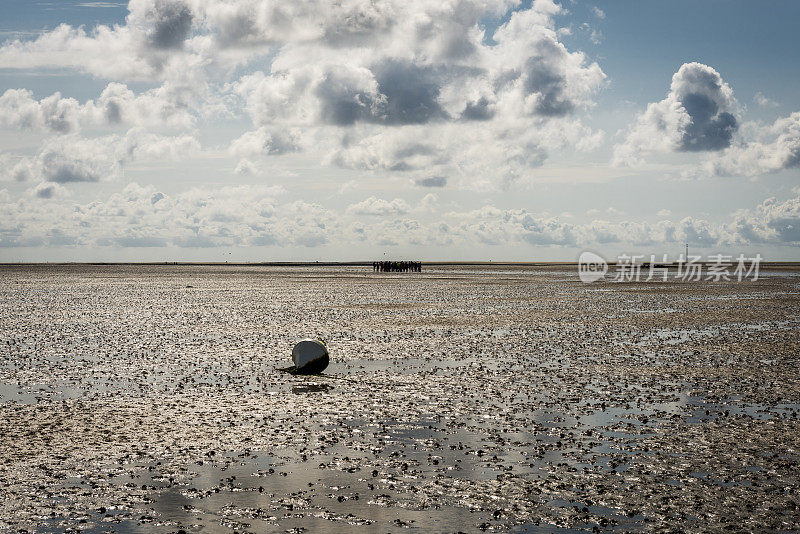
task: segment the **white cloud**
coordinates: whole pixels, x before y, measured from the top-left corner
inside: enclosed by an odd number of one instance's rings
[[[774,198],[769,198],[753,209],[739,212],[732,223],[726,226],[727,240],[736,243],[765,243],[800,244],[800,196],[796,196],[785,201],[781,202]]]
[[[177,160],[200,151],[200,146],[197,140],[190,135],[162,136],[151,133],[142,128],[131,128],[122,136],[116,135],[94,138],[82,138],[75,134],[59,136],[46,140],[37,155],[30,157],[20,157],[19,161],[12,167],[11,178],[18,181],[32,180],[62,184],[76,182],[94,182],[111,180],[118,177],[123,165],[134,161],[149,160]]]
[[[538,217],[524,209],[514,209],[502,210],[489,205],[477,210],[461,213],[455,212],[448,214],[448,219],[452,220],[454,230],[460,237],[480,244],[495,245],[524,244],[536,246],[563,245],[572,247],[578,243],[577,229],[575,225],[562,222],[555,218]]]
[[[191,135],[162,136],[149,132],[142,128],[131,128],[123,137],[119,138],[119,142],[115,147],[118,161],[122,163],[131,161],[144,160],[179,160],[185,157],[199,152],[201,148],[199,142]]]
[[[24,182],[32,179],[32,172],[30,160],[24,156],[5,153],[0,153],[0,181],[9,181]]]
[[[659,102],[648,104],[645,112],[638,116],[636,121],[624,142],[614,147],[614,163],[624,165],[640,164],[643,156],[650,152],[696,152],[721,150],[730,146],[738,125],[736,115],[738,107],[731,88],[714,68],[698,63],[686,63],[674,74],[667,98]]]
[[[154,66],[150,64],[145,56],[135,53],[138,47],[134,33],[127,26],[98,26],[89,32],[81,28],[75,28],[62,24],[52,31],[44,33],[33,40],[15,40],[0,47],[0,63],[20,69],[57,68],[66,67],[113,79],[149,79],[157,75]]]
[[[496,61],[493,71],[493,83],[500,86],[498,93],[507,103],[509,115],[517,114],[521,111],[533,116],[548,117],[564,116],[579,108],[592,105],[592,97],[605,80],[605,75],[596,63],[587,64],[586,56],[581,52],[569,52],[563,44],[559,42],[551,17],[560,11],[551,4],[544,10],[533,9],[514,13],[508,23],[498,29],[494,37],[499,44],[492,52],[491,59]]]
[[[358,203],[350,205],[346,210],[348,214],[357,215],[377,216],[400,215],[407,213],[410,210],[404,200],[396,198],[391,201],[372,197]]]
[[[640,165],[645,155],[656,152],[706,152],[705,158],[681,172],[681,176],[691,178],[713,175],[722,176],[744,175],[753,177],[797,167],[800,163],[800,111],[778,119],[770,126],[752,122],[740,123],[734,114],[739,109],[732,90],[713,68],[697,63],[683,64],[674,76],[668,97],[660,102],[649,104],[645,112],[640,115],[625,140],[614,147],[614,163],[620,165]],[[755,100],[760,106],[771,106],[773,102],[757,92]]]
[[[372,170],[382,170],[405,171],[419,169],[430,169],[447,161],[447,156],[443,144],[431,142],[425,134],[431,132],[431,127],[406,126],[389,129],[370,129],[353,132],[345,137],[340,146],[335,146],[327,157],[326,161],[345,168]],[[368,136],[367,132],[376,132]],[[429,136],[436,138],[441,136]]]
[[[37,186],[30,190],[29,193],[34,196],[41,199],[46,199],[59,198],[69,196],[69,193],[67,189],[57,183],[51,182],[40,182]]]
[[[29,92],[7,92],[0,104],[0,124],[62,134],[90,128],[132,127],[191,129],[208,113],[235,115],[242,105],[256,128],[233,141],[230,151],[241,158],[308,150],[325,162],[351,168],[400,172],[414,169],[457,175],[456,185],[483,188],[517,179],[545,161],[552,147],[591,150],[601,132],[582,132],[577,142],[567,142],[559,131],[583,129],[575,115],[593,106],[593,97],[606,80],[602,69],[579,51],[570,51],[560,40],[552,18],[564,11],[552,0],[538,0],[526,9],[511,0],[449,0],[434,3],[416,0],[275,3],[267,0],[131,0],[125,24],[87,29],[61,26],[34,39],[9,41],[0,47],[0,62],[13,68],[70,68],[113,80],[98,98],[83,104],[58,94],[37,101]],[[136,94],[119,80],[148,80],[161,86]],[[509,13],[509,19],[490,36],[484,35],[483,21]],[[487,178],[487,168],[498,168],[497,177]],[[238,172],[251,172],[253,167],[242,162]],[[487,146],[486,157],[474,158]],[[267,64],[261,70],[246,66]]]
[[[295,239],[290,233],[279,234],[271,225],[275,214],[275,198],[283,192],[280,188],[267,186],[224,187],[213,190],[197,188],[172,196],[159,191],[153,186],[145,187],[130,183],[121,193],[112,195],[106,202],[72,206],[73,216],[67,220],[68,227],[65,232],[74,232],[76,228],[88,225],[94,229],[93,235],[85,236],[100,245],[133,246],[163,246],[169,244],[188,247],[227,246],[235,244],[258,243],[264,244],[276,240],[278,235],[283,239]],[[299,231],[302,223],[295,228]]]
[[[9,89],[0,96],[0,126],[13,128],[41,130],[59,133],[68,133],[77,129],[82,109],[77,100],[70,98],[63,98],[57,93],[38,101],[33,98],[32,92],[24,89]]]
[[[91,101],[86,104],[87,112],[91,117],[91,125],[126,125],[131,126],[164,127],[178,129],[185,129],[194,126],[196,119],[196,109],[199,105],[196,89],[180,83],[168,82],[157,88],[149,90],[137,95],[122,83],[109,83],[95,103]]]
[[[157,49],[179,49],[183,47],[191,29],[193,20],[193,13],[188,4],[180,0],[157,0],[150,2],[132,0],[130,4],[132,19],[135,20],[141,17],[148,44]]]
[[[192,127],[196,120],[194,96],[191,90],[169,83],[137,95],[125,85],[114,82],[106,87],[96,101],[90,100],[83,104],[72,98],[62,96],[58,92],[36,101],[31,91],[24,89],[9,89],[0,96],[0,126],[19,129],[59,134],[73,133],[84,128],[106,128],[140,126],[159,128],[185,129]]]
[[[796,242],[797,201],[769,201],[725,224],[690,218],[672,221],[669,210],[659,212],[659,222],[630,221],[625,213],[597,212],[591,222],[577,223],[574,218],[492,206],[446,213],[451,189],[491,190],[533,181],[552,154],[593,151],[602,146],[604,132],[587,127],[582,115],[591,110],[607,76],[596,62],[560,40],[574,29],[555,26],[565,11],[551,0],[522,4],[513,0],[363,0],[288,2],[265,0],[132,0],[124,24],[87,29],[62,26],[36,36],[23,36],[0,45],[0,62],[6,69],[70,69],[109,81],[98,95],[79,101],[63,92],[44,96],[25,89],[9,89],[0,96],[0,129],[26,130],[25,139],[39,135],[39,146],[0,155],[1,178],[19,195],[1,194],[0,245],[65,244],[184,247],[265,245],[307,247],[353,243],[439,246],[472,245],[573,247],[601,243],[655,243]],[[740,109],[729,86],[711,66],[687,62],[675,74],[665,99],[649,104],[614,151],[617,164],[636,164],[651,154],[703,153],[693,173],[752,176],[796,167],[800,161],[800,113],[766,125],[739,122]],[[209,140],[215,157],[231,157],[241,181],[268,180],[284,163],[302,161],[305,173],[316,161],[338,167],[320,174],[341,179],[340,193],[355,196],[366,173],[377,187],[338,210],[305,201],[278,201],[281,191],[257,186],[191,190],[171,195],[150,186],[130,185],[119,193],[95,202],[75,202],[74,182],[90,183],[116,179],[131,162],[160,162],[198,155],[200,137]],[[416,203],[386,194],[386,178],[420,197]],[[506,21],[489,36],[483,32],[486,19]],[[583,29],[600,40],[594,19]],[[773,102],[759,93],[754,102],[766,108]],[[232,119],[217,128],[216,115]]]
[[[779,106],[779,104],[773,100],[767,97],[759,91],[754,96],[754,102],[759,106],[765,108],[771,108]]]
[[[603,39],[603,35],[601,31],[594,28],[587,22],[581,24],[580,29],[588,35],[589,39],[592,43],[596,45],[601,43]]]
[[[425,186],[448,185],[479,190],[494,189],[507,185],[543,165],[552,150],[592,150],[597,147],[603,136],[602,132],[594,131],[575,120],[562,119],[540,123],[533,128],[525,117],[512,120],[484,122],[478,127],[466,127],[460,123],[413,125],[392,128],[356,127],[341,138],[340,144],[326,145],[330,138],[324,139],[317,146],[330,146],[325,162],[345,168],[375,171],[410,172],[417,185]]]
[[[526,167],[541,165],[547,155],[548,139],[556,131],[575,128],[571,114],[592,105],[592,97],[606,79],[597,63],[589,64],[582,52],[570,52],[558,40],[551,17],[561,11],[553,2],[536,2],[531,9],[516,12],[494,33],[495,47],[484,44],[477,25],[487,11],[501,11],[505,6],[488,7],[470,3],[436,4],[411,2],[386,4],[392,7],[381,14],[394,13],[391,23],[373,23],[390,29],[384,34],[370,36],[382,43],[378,46],[351,48],[346,54],[342,49],[349,40],[332,42],[320,36],[286,44],[273,60],[271,73],[258,72],[244,76],[230,88],[243,99],[255,126],[304,127],[303,137],[315,136],[315,146],[329,150],[325,162],[348,168],[397,171],[426,170],[467,159],[487,145],[518,144],[518,148],[499,147],[491,156],[500,159],[500,166],[513,165],[507,176],[523,174]],[[576,143],[578,150],[586,149],[592,141]],[[596,132],[582,137],[596,140]],[[498,166],[494,159],[485,166]],[[484,158],[470,160],[480,165]]]
[[[418,206],[420,210],[425,211],[430,211],[437,210],[439,206],[439,196],[433,193],[428,193],[421,199]]]
[[[271,130],[265,127],[261,127],[256,130],[247,132],[232,142],[230,146],[230,152],[235,155],[242,157],[246,157],[260,155],[277,155],[289,153],[300,150],[300,140],[298,131],[275,129]]]
[[[800,112],[794,112],[789,117],[779,118],[772,125],[752,128],[752,137],[706,160],[698,171],[705,174],[720,175],[734,175],[757,176],[763,174],[772,173],[800,166]]]
[[[258,166],[253,162],[247,158],[243,158],[238,162],[234,172],[239,175],[243,176],[247,176],[254,175],[258,173]]]
[[[81,204],[62,197],[69,192],[53,182],[42,182],[18,200],[0,191],[0,246],[10,247],[64,244],[133,247],[155,246],[202,247],[241,246],[313,247],[328,245],[345,247],[360,243],[374,246],[549,247],[584,247],[613,244],[655,247],[686,243],[708,249],[733,244],[765,244],[794,246],[800,242],[800,196],[783,201],[769,199],[754,208],[734,213],[728,222],[716,223],[688,216],[676,222],[664,219],[654,223],[632,220],[610,221],[599,219],[584,223],[565,222],[564,218],[537,215],[524,209],[501,209],[488,205],[476,210],[443,212],[435,195],[426,195],[414,211],[401,199],[387,200],[371,197],[338,211],[303,201],[280,201],[284,191],[274,186],[247,186],[191,189],[171,196],[153,186],[130,185],[103,200]]]

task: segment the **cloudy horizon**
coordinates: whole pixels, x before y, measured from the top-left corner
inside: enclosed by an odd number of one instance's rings
[[[742,1],[703,4],[508,0],[281,2],[266,0],[164,0],[32,2],[12,1],[0,39],[0,261],[247,261],[417,259],[425,260],[570,261],[587,249],[611,259],[622,253],[678,257],[687,242],[695,254],[760,254],[768,261],[800,260],[800,104],[796,41],[790,24],[800,13],[797,3],[779,1],[766,10]]]

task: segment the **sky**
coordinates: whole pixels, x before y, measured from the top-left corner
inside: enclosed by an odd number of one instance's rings
[[[772,261],[800,261],[800,39],[793,27],[800,18],[800,2],[677,1],[343,0],[337,2],[253,0],[0,1],[0,261],[245,261],[414,259],[418,260],[573,261],[586,249],[612,260],[623,254],[676,259],[688,242],[691,255],[761,256]]]

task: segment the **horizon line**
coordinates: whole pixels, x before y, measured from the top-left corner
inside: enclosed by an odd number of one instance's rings
[[[143,261],[139,262],[131,261],[32,261],[0,262],[0,267],[17,266],[167,266],[370,266],[374,263],[384,261],[407,261],[416,262],[431,266],[544,266],[576,266],[580,263],[576,261],[551,261],[469,260],[359,260],[337,261],[322,260],[312,261],[288,261],[255,261],[251,262],[239,261],[234,262],[228,261],[217,262],[213,261]],[[800,259],[789,261],[763,261],[759,263],[760,267],[800,267]],[[678,262],[657,262],[653,266],[662,267],[676,267]],[[715,263],[707,261],[700,261],[697,265],[706,265]],[[616,266],[618,262],[608,260],[607,265]],[[644,262],[639,266],[649,266],[650,262]],[[737,263],[733,260],[731,264]]]

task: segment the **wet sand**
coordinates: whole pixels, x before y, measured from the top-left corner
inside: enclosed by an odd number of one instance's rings
[[[0,294],[0,530],[39,532],[457,532],[502,531],[527,532],[708,530],[793,531],[800,529],[800,327],[800,277],[795,270],[772,270],[755,283],[579,283],[573,267],[439,266],[420,273],[372,273],[366,267],[160,266],[75,266],[2,266]],[[331,356],[330,377],[298,377],[274,371],[287,365],[293,343],[306,335],[326,340]]]

